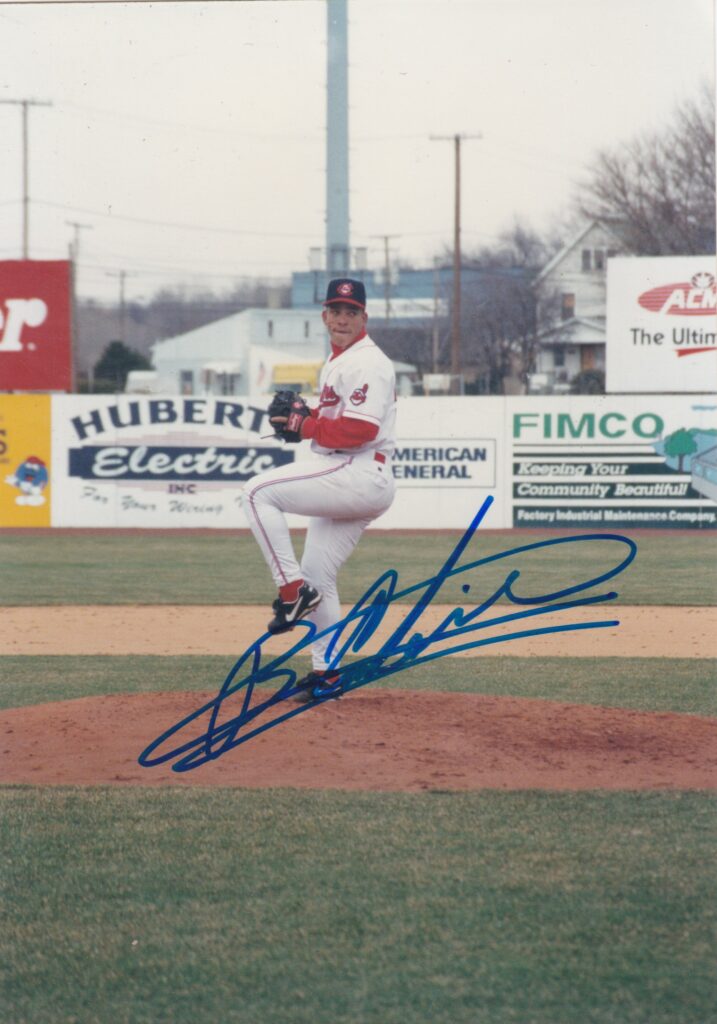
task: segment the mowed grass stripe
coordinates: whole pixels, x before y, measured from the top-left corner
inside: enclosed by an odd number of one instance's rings
[[[0,936],[3,1019],[18,1024],[51,1024],[73,1020],[83,1024],[223,1021],[232,1024],[477,1024],[705,1024],[714,1020],[715,832],[715,800],[704,794],[610,794],[483,793],[426,795],[217,790],[40,789],[0,788],[4,921]]]
[[[131,534],[102,533],[36,534],[30,530],[23,534],[0,532],[0,605],[71,604],[267,604],[275,595],[271,579],[253,537],[245,532],[232,537],[225,534],[177,535],[173,531]],[[669,536],[642,532],[637,536],[638,554],[632,565],[610,585],[618,591],[619,604],[700,605],[717,604],[717,533],[705,531],[676,531]],[[498,561],[443,585],[439,601],[459,605],[467,604],[461,585],[471,584],[471,600],[477,603],[495,592],[511,570],[520,569],[521,577],[515,592],[527,596],[545,594],[598,576],[624,559],[627,548],[617,541],[566,543]],[[340,574],[340,590],[343,601],[356,602],[382,573],[393,567],[400,572],[399,590],[434,577],[454,549],[461,533],[390,534],[368,531]],[[461,564],[518,547],[571,533],[535,531],[510,535],[477,531],[461,560]],[[297,553],[303,550],[304,532],[294,534]]]
[[[711,716],[717,715],[717,675],[715,662],[709,659],[601,658],[546,658],[484,657],[477,659],[447,659],[401,672],[369,686],[446,692],[450,691],[532,698],[629,708],[646,711],[669,711]],[[233,659],[219,656],[43,656],[0,656],[0,709],[107,694],[183,690],[217,692],[233,665]],[[296,658],[290,663],[300,676],[310,670],[309,658]]]

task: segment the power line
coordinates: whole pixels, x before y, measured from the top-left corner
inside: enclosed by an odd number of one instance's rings
[[[233,279],[241,275],[236,271],[229,270],[225,273],[204,271],[196,271],[188,267],[160,269],[148,269],[140,268],[135,272],[136,276],[147,277],[184,277],[216,279]],[[254,268],[258,266],[285,267],[288,275],[291,271],[292,261],[253,261],[232,262],[235,267],[250,267]],[[78,265],[85,272],[100,274],[112,269],[110,264],[84,262]]]
[[[160,227],[172,227],[184,230],[199,231],[211,233],[257,237],[299,238],[304,239],[317,237],[310,232],[295,233],[281,232],[271,232],[264,230],[250,230],[234,228],[224,228],[205,225],[200,225],[143,218],[84,208],[42,200],[36,200],[37,205],[68,211],[107,218],[117,221],[122,221]]]
[[[217,134],[225,137],[232,136],[257,141],[278,142],[282,141],[319,142],[324,136],[323,131],[315,134],[270,133],[250,131],[228,127],[216,127],[149,117],[144,115],[61,100],[56,103],[59,110],[74,112],[87,112],[100,114],[106,117],[128,120],[184,131],[190,130],[208,134]],[[576,167],[582,166],[574,157],[562,154],[558,151],[538,148],[492,133],[491,140],[495,144],[528,154],[528,159],[535,158],[552,161],[563,166],[569,162]],[[370,142],[400,142],[425,140],[425,134],[417,133],[389,133],[372,135],[358,135],[350,138],[350,144]]]
[[[137,121],[141,123],[151,124],[183,131],[191,130],[211,134],[218,134],[224,136],[236,136],[255,141],[264,141],[273,142],[286,141],[319,142],[323,137],[323,132],[312,135],[306,133],[296,134],[279,133],[273,134],[240,130],[224,127],[214,127],[183,122],[169,121],[162,119],[149,117],[142,115],[78,104],[67,101],[60,101],[59,106],[69,111],[90,112],[121,119]]]

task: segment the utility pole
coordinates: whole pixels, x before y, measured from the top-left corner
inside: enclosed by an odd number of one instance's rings
[[[390,262],[390,252],[389,245],[390,239],[401,237],[398,235],[393,235],[385,234],[383,235],[374,235],[370,237],[383,239],[384,245],[384,287],[385,309],[385,315],[387,322],[390,318],[391,309],[390,304],[390,287],[391,283]]]
[[[438,374],[439,352],[439,293],[440,285],[439,264],[438,259],[434,259],[434,303],[432,333],[432,370],[434,374]]]
[[[52,102],[28,99],[18,100],[0,99],[0,104],[22,106],[22,136],[23,158],[23,225],[22,248],[22,258],[26,260],[29,258],[29,156],[28,133],[28,110],[30,106],[51,106]]]
[[[481,139],[482,134],[456,134],[449,136],[431,136],[432,141],[454,141],[455,181],[453,277],[453,297],[451,343],[451,372],[453,376],[460,377],[462,370],[460,319],[461,309],[461,243],[460,239],[461,225],[461,165],[460,161],[462,140]]]
[[[70,254],[72,259],[76,261],[79,259],[79,251],[80,231],[85,229],[89,230],[94,229],[92,225],[80,223],[75,221],[66,221],[66,224],[74,229],[73,239],[70,243]]]
[[[77,294],[77,289],[79,250],[80,231],[84,229],[92,229],[92,225],[84,224],[74,221],[66,221],[67,225],[73,227],[74,231],[73,239],[69,242],[69,251],[71,274],[71,304],[72,326],[72,386],[73,392],[77,392],[77,369],[80,346],[80,332],[79,309]],[[92,367],[88,368],[88,381],[92,383]]]
[[[124,345],[126,343],[125,334],[125,281],[129,273],[123,269],[118,271],[107,271],[106,275],[119,278],[120,291],[119,298],[120,339]]]

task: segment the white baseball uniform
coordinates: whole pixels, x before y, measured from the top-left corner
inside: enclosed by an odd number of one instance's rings
[[[243,489],[243,506],[251,528],[278,587],[302,578],[323,595],[323,600],[309,616],[320,633],[341,618],[336,579],[340,568],[350,555],[367,525],[387,510],[394,499],[395,485],[390,463],[395,444],[395,423],[396,413],[395,376],[392,363],[366,334],[345,349],[329,357],[321,372],[318,418],[359,420],[379,427],[375,439],[353,447],[327,448],[311,440],[312,457],[255,476]],[[284,513],[294,513],[311,517],[308,525],[303,558],[298,565]],[[316,640],[312,648],[312,661],[315,672],[327,669],[325,654],[330,638]]]

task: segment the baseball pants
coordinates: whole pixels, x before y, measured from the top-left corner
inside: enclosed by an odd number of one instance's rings
[[[353,456],[346,453],[319,455],[257,475],[243,489],[243,505],[249,524],[263,554],[277,588],[302,577],[323,595],[322,601],[309,616],[320,632],[337,622],[341,615],[337,584],[338,572],[355,547],[368,524],[387,510],[394,498],[395,485],[389,464],[375,461],[372,451]],[[297,561],[286,520],[286,512],[310,517],[301,564]],[[315,671],[323,671],[327,666],[325,655],[331,636],[317,640],[312,647],[312,664]]]

